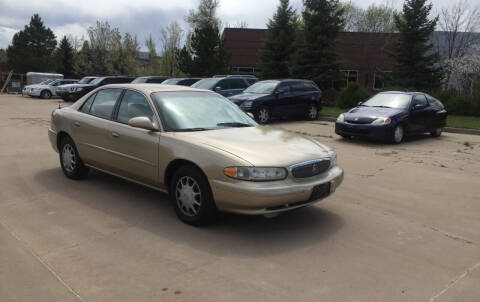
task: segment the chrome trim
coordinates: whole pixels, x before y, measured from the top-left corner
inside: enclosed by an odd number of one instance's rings
[[[312,164],[321,162],[326,161],[331,161],[331,157],[324,157],[326,158],[321,158],[308,161],[292,165],[287,169],[291,172],[296,168],[302,167],[305,166]]]
[[[150,185],[144,183],[118,174],[102,169],[101,169],[89,164],[85,164],[85,166],[99,171],[110,175],[116,177],[120,178],[127,181],[150,188],[154,190],[159,191],[163,193],[168,194],[168,191],[164,189]]]

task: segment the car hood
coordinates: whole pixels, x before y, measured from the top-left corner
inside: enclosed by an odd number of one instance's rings
[[[393,117],[405,111],[405,109],[391,108],[371,107],[361,106],[353,108],[344,114],[346,121],[353,121],[361,123],[370,123],[378,118],[382,118]]]
[[[65,89],[68,89],[73,87],[77,87],[83,84],[65,84],[63,85],[57,86]]]
[[[269,94],[265,94],[247,93],[241,93],[241,94],[234,96],[230,97],[229,99],[235,103],[241,103],[245,101],[251,101],[263,98],[264,97],[269,96]]]
[[[191,143],[206,145],[234,155],[246,161],[250,162],[253,166],[274,167],[287,167],[291,165],[329,156],[329,148],[313,140],[285,130],[267,126],[256,126],[258,127],[236,128],[231,128],[197,132],[176,132],[171,134],[178,138]]]

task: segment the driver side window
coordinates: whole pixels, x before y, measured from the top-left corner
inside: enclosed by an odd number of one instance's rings
[[[422,95],[418,94],[420,95],[415,95],[413,102],[413,106],[417,105],[428,106],[428,103],[426,97],[423,95]]]
[[[149,117],[150,121],[154,122],[154,114],[148,102],[144,96],[138,92],[127,90],[123,97],[119,108],[118,113],[117,121],[124,124],[128,124],[129,120],[136,117]]]
[[[289,84],[287,83],[284,83],[280,84],[277,88],[277,92],[281,94],[290,94],[291,92],[291,88]]]

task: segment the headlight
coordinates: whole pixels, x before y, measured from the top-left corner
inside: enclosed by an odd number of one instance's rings
[[[224,174],[229,177],[242,180],[251,181],[265,181],[282,180],[287,177],[287,172],[285,168],[276,168],[254,167],[229,167],[224,169]]]
[[[75,87],[75,92],[78,92],[83,90],[83,88],[81,87],[77,87],[76,89]]]
[[[340,114],[337,119],[337,122],[344,122],[345,118],[344,114]]]
[[[389,118],[378,118],[376,119],[370,124],[375,125],[386,125],[391,123],[391,119]]]
[[[337,163],[337,153],[335,151],[331,151],[329,152],[330,160],[330,167],[332,167],[336,165]]]

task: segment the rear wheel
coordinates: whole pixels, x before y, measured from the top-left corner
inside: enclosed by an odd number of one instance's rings
[[[80,157],[73,141],[70,137],[66,137],[61,140],[59,151],[60,155],[60,161],[62,170],[68,178],[78,180],[86,177],[88,173],[89,169],[85,166]]]
[[[44,99],[50,99],[52,95],[50,91],[47,90],[43,90],[40,95],[41,98]]]
[[[307,111],[307,119],[310,120],[317,120],[318,118],[318,108],[316,104],[312,103],[310,104],[309,105]]]
[[[175,172],[172,179],[170,187],[170,194],[176,214],[185,223],[196,226],[202,226],[211,224],[215,222],[217,215],[217,211],[208,181],[201,171],[193,165],[188,165],[182,167]]]
[[[430,133],[432,137],[440,137],[443,131],[443,128],[439,127],[440,128],[437,128],[433,131]]]
[[[255,115],[255,119],[261,124],[267,124],[270,120],[270,111],[267,107],[261,106],[263,107],[258,108]]]
[[[397,125],[394,130],[392,139],[393,143],[397,144],[401,143],[404,137],[404,129],[402,125]]]

